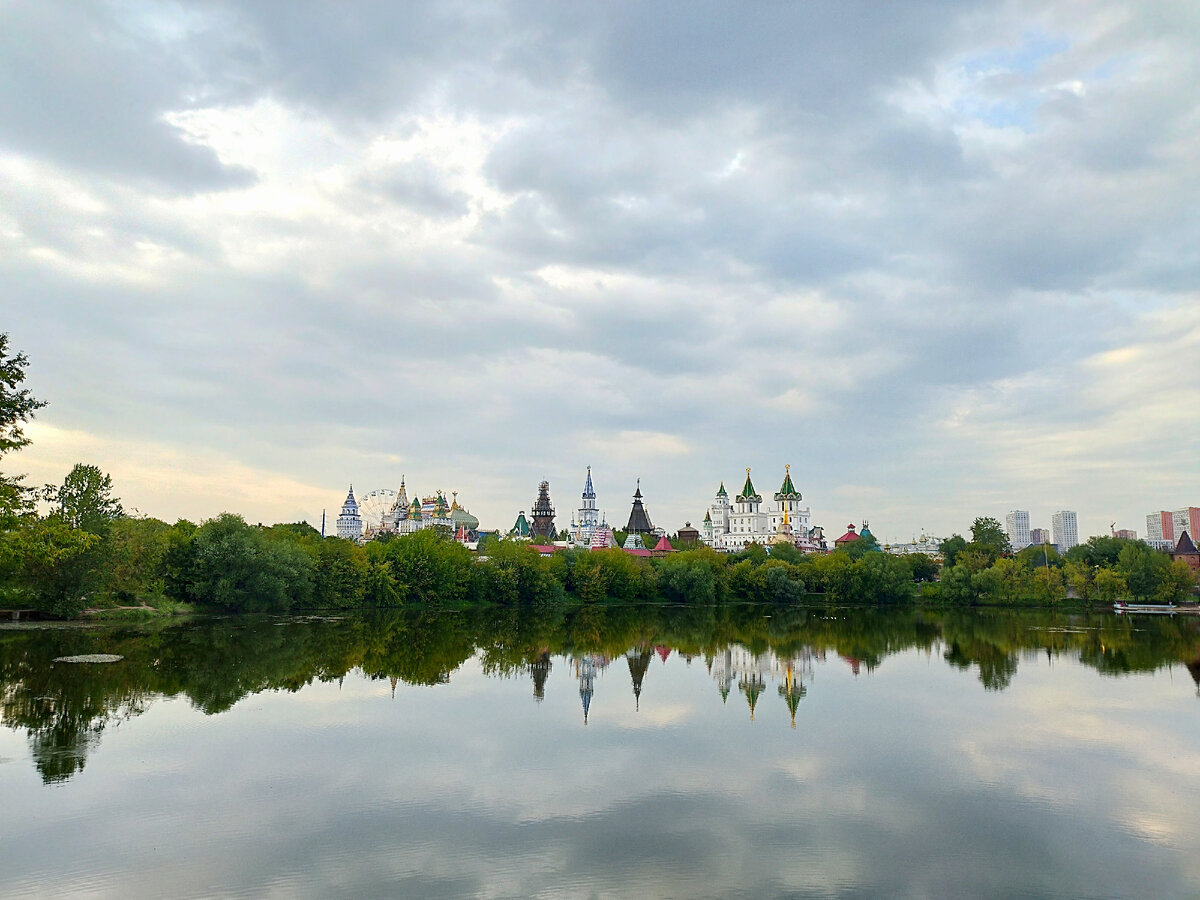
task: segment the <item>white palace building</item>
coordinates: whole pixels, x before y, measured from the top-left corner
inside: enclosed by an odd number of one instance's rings
[[[754,543],[766,546],[776,543],[791,543],[805,552],[825,550],[821,530],[810,527],[810,508],[799,506],[803,495],[794,487],[790,474],[790,466],[785,466],[785,477],[779,491],[774,494],[774,504],[764,509],[763,496],[756,492],[750,477],[750,469],[746,469],[746,480],[742,490],[731,504],[722,481],[714,500],[706,513],[701,533],[701,541],[718,550],[737,552]]]

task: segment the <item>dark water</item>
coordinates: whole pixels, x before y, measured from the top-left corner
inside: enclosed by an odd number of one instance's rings
[[[0,896],[197,897],[205,896],[762,897],[1200,897],[1200,621],[1184,618],[793,610],[733,606],[699,609],[425,612],[370,619],[214,619],[162,627],[0,628]],[[112,652],[125,658],[112,664],[54,663],[56,656]]]

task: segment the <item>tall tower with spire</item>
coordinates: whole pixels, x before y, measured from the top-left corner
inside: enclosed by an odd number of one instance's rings
[[[531,516],[532,520],[531,529],[532,536],[553,540],[557,534],[554,528],[554,518],[555,512],[548,493],[549,488],[548,481],[542,481],[539,486],[539,492],[531,510]]]
[[[643,496],[640,490],[640,477],[637,483],[637,488],[633,497],[633,503],[629,519],[625,531],[631,533],[649,533],[653,531],[653,527],[643,504]]]
[[[789,541],[807,535],[809,530],[810,510],[800,506],[802,495],[795,487],[790,476],[790,465],[785,465],[785,477],[778,492],[773,495],[777,508],[770,512],[769,530],[780,536],[787,534]]]
[[[761,508],[763,498],[755,489],[751,479],[750,471],[747,467],[744,487],[735,499],[735,505],[729,519],[729,533],[725,541],[726,548],[733,550],[742,550],[751,543],[767,543],[764,537],[767,533],[768,515]]]
[[[596,497],[593,486],[590,466],[588,466],[586,479],[581,498],[581,505],[577,513],[574,534],[574,538],[577,544],[588,546],[599,525],[599,514],[596,504]]]
[[[350,540],[357,541],[362,537],[363,525],[359,510],[359,506],[353,492],[353,488],[351,483],[347,496],[337,520],[337,532],[339,537]]]
[[[722,480],[709,511],[706,515],[705,528],[706,532],[711,528],[711,534],[707,535],[706,541],[714,546],[720,543],[723,536],[729,533],[730,527],[731,504]]]
[[[398,532],[400,523],[408,518],[408,501],[406,491],[405,478],[402,474],[401,487],[391,508],[384,518],[384,531]]]

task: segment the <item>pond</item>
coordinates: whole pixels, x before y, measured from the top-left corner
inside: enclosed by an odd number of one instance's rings
[[[711,607],[557,607],[547,610],[408,611],[371,617],[207,618],[144,626],[0,627],[0,895],[7,897],[403,896],[408,897],[1196,897],[1200,892],[1200,619],[1190,617],[723,606]],[[104,663],[60,661],[93,654],[121,657]]]

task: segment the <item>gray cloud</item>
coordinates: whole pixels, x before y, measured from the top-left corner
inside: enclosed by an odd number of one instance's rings
[[[494,525],[510,518],[545,474],[571,492],[588,462],[618,497],[639,473],[665,525],[697,518],[716,480],[795,462],[820,520],[870,516],[880,532],[955,528],[1045,491],[1032,456],[1063,453],[1082,472],[1127,459],[1109,488],[1055,471],[1089,528],[1118,515],[1132,526],[1146,503],[1116,481],[1176,479],[1180,491],[1200,491],[1194,475],[1137,453],[1130,434],[1103,430],[1140,407],[1136,392],[1090,390],[1100,358],[1129,344],[1177,353],[1156,316],[1187,315],[1198,270],[1196,62],[1197,15],[1188,3],[1135,6],[1113,0],[1084,15],[1074,6],[972,3],[655,6],[632,3],[569,11],[556,4],[372,4],[337,10],[286,3],[99,6],[18,4],[11,10],[0,73],[9,102],[0,113],[0,248],[13,344],[29,352],[46,422],[99,437],[139,437],[160,447],[203,448],[313,486],[397,481],[397,474],[478,487],[475,511]],[[1200,438],[1164,413],[1141,434]],[[1159,389],[1148,369],[1134,367],[1135,384]],[[165,504],[160,515],[215,513]],[[137,505],[157,511],[149,488]]]

